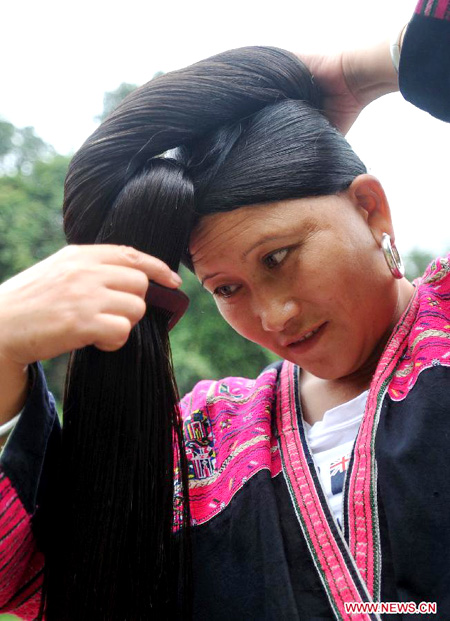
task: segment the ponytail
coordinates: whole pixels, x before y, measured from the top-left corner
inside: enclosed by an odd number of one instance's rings
[[[47,618],[51,621],[94,619],[99,621],[189,618],[189,598],[178,599],[178,593],[191,593],[190,574],[190,529],[186,456],[182,439],[178,395],[174,378],[168,336],[169,312],[150,305],[146,315],[132,331],[126,344],[116,352],[105,353],[92,346],[72,353],[67,376],[64,401],[63,450],[64,487],[61,509],[61,537],[49,558]],[[181,250],[185,247],[193,208],[193,187],[180,166],[161,158],[131,179],[117,198],[97,237],[96,243],[123,243],[157,255],[174,270],[178,268]],[[180,507],[174,516],[174,468],[181,472]]]

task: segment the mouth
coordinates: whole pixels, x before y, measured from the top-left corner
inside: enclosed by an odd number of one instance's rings
[[[288,349],[296,352],[305,351],[315,344],[320,339],[327,324],[326,322],[314,328],[301,336],[300,338],[290,342],[285,345]]]

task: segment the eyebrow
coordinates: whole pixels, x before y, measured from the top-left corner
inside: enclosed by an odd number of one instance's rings
[[[245,258],[254,250],[258,247],[266,243],[267,242],[281,240],[284,238],[293,236],[292,235],[292,232],[289,233],[285,235],[269,235],[265,236],[262,238],[242,254],[243,258]]]
[[[203,286],[206,280],[213,278],[219,274],[221,273],[219,272],[215,272],[217,273],[210,274],[205,276],[201,281],[201,285]]]
[[[285,235],[267,235],[263,237],[259,240],[243,253],[242,258],[244,259],[254,250],[265,243],[272,241],[280,240],[280,241],[284,238],[293,236],[291,232]],[[222,272],[215,272],[207,275],[201,279],[201,285],[203,286],[206,280],[213,278]]]

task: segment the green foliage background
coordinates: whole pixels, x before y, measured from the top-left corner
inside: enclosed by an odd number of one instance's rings
[[[33,127],[17,128],[7,121],[0,119],[0,283],[58,250],[65,244],[62,228],[62,216],[61,211],[64,179],[69,161],[68,157],[60,155],[35,134]],[[181,395],[187,392],[199,379],[224,377],[228,375],[256,376],[262,368],[275,359],[273,354],[241,338],[219,316],[211,296],[203,291],[194,275],[182,269],[183,288],[192,300],[189,311],[173,331],[171,339],[176,375]],[[67,354],[56,359],[44,362],[49,385],[61,409]],[[421,274],[432,257],[432,252],[415,249],[406,257],[407,275],[411,280]],[[135,86],[123,83],[117,90],[105,94],[104,111],[97,118],[102,121]],[[16,617],[0,614],[0,621],[12,620]]]

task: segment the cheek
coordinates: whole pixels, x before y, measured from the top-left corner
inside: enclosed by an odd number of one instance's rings
[[[371,350],[376,342],[380,339],[387,329],[391,322],[396,303],[395,282],[384,268],[385,267],[381,262],[377,266],[377,257],[370,263],[359,263],[359,269],[351,268],[341,272],[335,279],[340,284],[336,287],[333,301],[336,311],[335,318],[344,329],[343,333],[347,335],[348,343],[353,345],[358,344],[366,349]]]
[[[215,303],[219,312],[225,321],[239,334],[245,338],[253,340],[257,332],[258,322],[252,317],[248,308],[243,308],[242,304],[228,303],[222,303],[220,301]]]

